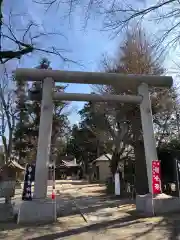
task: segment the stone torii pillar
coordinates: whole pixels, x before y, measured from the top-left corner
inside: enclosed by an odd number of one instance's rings
[[[45,199],[47,195],[47,185],[48,177],[49,159],[50,155],[51,137],[52,129],[53,111],[54,107],[53,100],[53,94],[54,82],[52,78],[45,78],[43,81],[42,93],[41,112],[39,129],[38,144],[37,151],[36,164],[35,175],[34,194],[33,198],[40,199]]]
[[[146,83],[141,83],[143,84],[139,85],[138,90],[139,95],[142,96],[142,101],[140,105],[141,120],[143,133],[144,146],[146,162],[147,171],[148,181],[149,191],[152,195],[152,161],[154,160],[158,160],[156,147],[156,143],[154,135],[153,121],[152,114],[151,103],[149,91],[148,86]]]
[[[27,69],[16,69],[16,78],[23,79],[30,81],[43,81],[43,89],[39,135],[36,164],[35,183],[35,197],[32,202],[26,203],[26,207],[21,207],[21,214],[19,214],[19,222],[23,222],[42,221],[46,218],[50,220],[54,219],[54,209],[51,205],[47,205],[45,200],[47,192],[47,174],[49,159],[49,151],[51,140],[52,117],[53,113],[53,99],[61,101],[65,100],[68,101],[91,101],[110,102],[112,101],[126,103],[140,104],[141,117],[146,160],[149,189],[150,193],[152,193],[152,189],[151,182],[152,182],[151,169],[152,160],[156,160],[157,156],[155,140],[153,129],[151,106],[151,100],[150,102],[148,87],[163,87],[170,88],[173,82],[172,77],[162,76],[157,76],[127,75],[123,75],[115,73],[102,73],[74,72],[53,70]],[[102,95],[96,94],[59,93],[53,93],[54,82],[71,83],[100,84],[111,85],[119,89],[125,90],[129,89],[138,90],[139,95],[135,96],[131,95],[112,95],[106,94]],[[47,206],[49,206],[49,211],[47,211]],[[28,205],[31,211],[27,209]],[[35,219],[34,215],[38,216]],[[32,208],[35,209],[33,213]]]

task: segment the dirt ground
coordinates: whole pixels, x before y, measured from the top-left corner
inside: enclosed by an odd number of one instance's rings
[[[93,184],[89,184],[85,182],[66,180],[62,181],[58,181],[56,185],[57,193],[57,198],[58,220],[56,223],[43,225],[25,226],[18,225],[12,222],[10,223],[0,223],[0,239],[24,240],[28,239],[37,240],[65,239],[74,240],[101,240],[133,240],[137,239],[142,240],[149,239],[158,240],[162,239],[167,240],[173,240],[180,239],[180,214],[174,214],[170,216],[147,218],[138,215],[135,210],[135,207],[132,200],[127,200],[113,199],[105,195],[105,188],[103,185]],[[51,194],[51,188],[48,189],[48,194]],[[18,195],[15,201],[18,201]],[[85,220],[81,215],[82,212]]]

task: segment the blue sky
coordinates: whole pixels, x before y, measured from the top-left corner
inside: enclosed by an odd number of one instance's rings
[[[15,12],[17,11],[22,13],[21,18],[16,19],[18,26],[21,19],[21,25],[25,25],[27,20],[31,19],[39,25],[39,30],[43,32],[44,28],[47,32],[59,32],[66,37],[56,36],[46,38],[42,38],[37,41],[37,45],[39,48],[53,46],[66,50],[63,54],[70,59],[78,62],[78,64],[64,63],[58,57],[52,56],[48,56],[51,61],[51,65],[53,69],[85,71],[94,71],[98,70],[103,54],[107,52],[113,53],[117,44],[118,39],[110,40],[109,33],[98,31],[101,26],[100,24],[100,20],[89,20],[87,29],[83,30],[83,20],[81,17],[81,9],[77,9],[71,20],[67,19],[62,19],[62,15],[60,9],[57,13],[54,8],[50,10],[45,14],[42,6],[32,3],[32,1],[24,1],[24,3],[20,0],[13,1],[7,0],[5,7],[5,16],[8,19],[10,8]],[[30,68],[35,67],[42,56],[46,56],[39,53],[35,53],[31,56],[27,56],[21,59],[19,66]],[[91,87],[87,85],[75,84],[70,84],[66,91],[71,92],[89,93],[91,91]],[[76,112],[85,104],[81,102],[73,102],[71,108],[73,110],[70,119],[71,123],[75,123],[80,119]],[[29,15],[27,16],[23,16],[24,11]]]
[[[20,0],[6,0],[4,8],[4,17],[8,20],[9,13],[10,9],[17,13],[22,13],[18,17],[14,18],[13,23],[16,29],[24,26],[31,19],[39,25],[38,31],[59,32],[65,36],[55,36],[39,38],[36,43],[39,48],[42,48],[52,46],[63,49],[63,54],[69,58],[80,63],[80,65],[77,64],[63,63],[59,57],[51,56],[47,56],[51,61],[51,65],[53,69],[87,71],[94,71],[99,70],[100,61],[104,52],[113,55],[122,37],[120,36],[111,41],[109,37],[109,32],[103,32],[98,30],[101,28],[101,18],[94,18],[89,20],[88,25],[85,31],[82,29],[84,21],[83,16],[83,9],[77,8],[70,20],[68,19],[63,19],[63,15],[67,10],[66,6],[62,6],[58,8],[56,6],[45,13],[42,5],[38,5],[29,0],[24,1]],[[21,59],[19,66],[30,68],[35,67],[42,56],[46,56],[39,53],[35,53]],[[91,91],[91,87],[87,85],[74,84],[70,84],[67,90],[69,92],[89,93]],[[72,111],[70,118],[71,123],[75,123],[80,119],[76,112],[82,107],[84,103],[74,102],[71,107]],[[171,58],[165,63],[170,72],[172,63],[171,59],[174,59],[174,53],[171,53]],[[137,4],[145,4],[145,1],[137,1]],[[9,63],[10,68],[16,66],[14,63]],[[148,34],[151,29],[148,27]],[[20,35],[20,32],[16,33]],[[34,34],[36,33],[34,29]]]

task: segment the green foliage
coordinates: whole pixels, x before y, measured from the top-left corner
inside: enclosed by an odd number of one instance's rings
[[[79,125],[80,126],[74,125],[72,128],[71,137],[68,142],[67,145],[67,153],[75,156],[78,161],[82,161],[84,164],[87,171],[88,168],[88,164],[99,156],[105,152],[105,148],[103,144],[100,141],[98,136],[93,132],[93,128],[95,127],[95,121],[94,116],[92,112],[92,103],[90,102],[86,104],[85,104],[83,108],[79,113],[81,117],[81,121]]]
[[[180,151],[180,139],[174,138],[176,139],[173,139],[169,142],[162,143],[159,149],[161,150],[172,151]]]
[[[69,141],[68,140],[67,151],[70,154],[72,154],[80,161],[88,158],[90,161],[95,159],[97,155],[97,140],[95,136],[86,128],[79,128],[79,127],[75,125],[72,130],[72,135]]]
[[[20,92],[18,97],[16,106],[17,110],[17,117],[16,126],[14,132],[13,144],[14,148],[15,155],[17,155],[20,163],[30,162],[35,160],[38,141],[38,135],[40,119],[41,104],[41,100],[31,101],[27,101],[27,94],[28,90],[27,86],[24,82],[20,82],[16,81],[16,93]],[[56,145],[57,139],[62,138],[66,132],[69,123],[67,118],[67,114],[63,111],[67,104],[63,102],[55,102],[54,107],[53,121],[52,130],[52,140],[51,153],[55,155],[58,151],[57,152]],[[46,59],[42,59],[39,64],[36,68],[43,69],[50,68],[50,62]],[[41,83],[38,82],[34,85],[41,87]]]
[[[26,102],[27,96],[27,90],[28,84],[24,81],[18,81],[14,79],[16,87],[15,93],[16,95],[16,125],[13,134],[13,149],[15,154],[19,159],[20,164],[24,158],[25,158],[30,147],[29,144],[30,144],[28,136],[29,136],[29,126],[30,122],[29,115],[29,109],[30,105]]]

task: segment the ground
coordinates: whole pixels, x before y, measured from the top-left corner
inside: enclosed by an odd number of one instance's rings
[[[14,223],[0,223],[0,239],[23,240],[29,239],[36,240],[45,240],[58,239],[63,240],[67,239],[72,240],[120,240],[136,240],[134,239],[142,240],[149,239],[158,240],[162,239],[167,240],[167,239],[172,240],[180,239],[180,214],[174,214],[170,216],[146,218],[137,214],[132,200],[121,200],[105,196],[105,185],[91,184],[81,181],[74,181],[68,180],[66,181],[57,181],[56,188],[58,193],[57,196],[58,221],[56,223],[52,224],[28,226],[21,226]],[[14,202],[18,205],[20,202],[20,190],[17,190]],[[51,186],[48,190],[48,195],[51,195]]]

